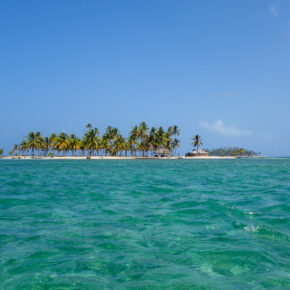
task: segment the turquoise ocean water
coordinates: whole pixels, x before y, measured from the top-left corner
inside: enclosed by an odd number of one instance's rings
[[[264,160],[107,160],[60,161],[46,160],[0,160],[0,289],[265,289],[290,289],[290,159]]]

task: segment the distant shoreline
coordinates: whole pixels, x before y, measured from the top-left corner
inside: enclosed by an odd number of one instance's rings
[[[229,156],[207,156],[187,157],[183,156],[179,157],[173,156],[175,157],[138,157],[130,156],[126,157],[122,156],[123,157],[117,156],[92,156],[89,158],[86,156],[64,156],[60,157],[56,156],[55,157],[37,156],[34,157],[30,156],[6,156],[8,157],[4,157],[0,158],[0,159],[9,160],[90,160],[143,160],[176,160],[181,159],[185,160],[204,159],[208,160],[213,159],[237,159],[237,157]]]

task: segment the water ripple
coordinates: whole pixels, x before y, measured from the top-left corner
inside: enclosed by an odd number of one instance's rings
[[[190,289],[285,289],[290,287],[290,217],[290,160],[159,160],[105,161],[98,160],[68,161],[14,160],[0,162],[0,289]]]

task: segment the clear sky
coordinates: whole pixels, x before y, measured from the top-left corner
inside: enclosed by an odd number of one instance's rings
[[[125,136],[133,125],[145,121],[151,126],[168,126],[175,123],[181,130],[182,152],[190,151],[191,135],[198,133],[203,137],[205,148],[225,146],[242,146],[269,155],[290,155],[290,0],[242,0],[236,1],[188,0],[155,0],[51,1],[5,1],[0,3],[0,146],[7,151],[30,131],[41,131],[45,136],[51,132],[61,132],[83,134],[86,125],[89,121],[102,132],[107,125],[117,126]]]

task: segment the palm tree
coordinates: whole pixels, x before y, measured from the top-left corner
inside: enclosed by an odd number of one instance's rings
[[[150,130],[149,136],[148,136],[147,140],[149,144],[149,150],[151,150],[151,156],[153,155],[153,151],[156,151],[155,139],[156,135],[156,128],[154,127],[153,126]]]
[[[60,156],[60,152],[63,152],[63,156],[67,155],[66,154],[66,150],[67,152],[69,148],[69,142],[67,134],[63,132],[61,132],[57,137],[56,141],[55,142],[54,148],[58,151],[58,156]]]
[[[115,137],[114,141],[113,150],[112,154],[115,155],[117,155],[119,151],[120,153],[120,157],[122,154],[123,149],[124,151],[125,143],[125,139],[123,138],[121,134],[119,134]]]
[[[111,156],[113,156],[115,154],[114,149],[114,143],[116,140],[119,134],[119,130],[110,126],[108,126],[102,138],[102,147],[104,147],[105,151],[105,156],[108,151],[110,155]],[[105,148],[104,146],[105,144]]]
[[[2,149],[0,149],[0,157],[3,157],[4,155],[4,150]]]
[[[170,151],[171,151],[171,155],[174,154],[175,156],[176,152],[176,148],[179,147],[180,147],[180,142],[177,138],[178,135],[179,137],[180,131],[177,125],[172,125],[174,126],[170,126],[167,131],[167,141],[166,149]]]
[[[68,139],[69,146],[69,150],[73,151],[72,152],[72,156],[76,156],[76,150],[80,149],[79,148],[79,141],[80,141],[78,137],[74,134],[71,134]]]
[[[172,141],[172,145],[171,145],[174,152],[174,155],[176,155],[176,148],[180,148],[180,140],[179,140],[176,138],[175,137]]]
[[[201,136],[197,134],[198,135],[196,135],[192,138],[193,142],[192,144],[196,149],[196,150],[198,154],[198,150],[201,145],[202,145],[202,141]]]
[[[84,156],[85,154],[85,145],[83,141],[84,140],[79,140],[78,144],[78,148],[80,151],[81,156]]]
[[[34,152],[39,146],[39,132],[33,133],[35,132],[31,132],[25,137],[27,138],[26,140],[27,150],[31,150],[32,156],[34,156]]]
[[[173,134],[175,137],[176,139],[177,137],[178,136],[180,135],[180,131],[177,125],[173,125],[175,126],[172,126],[172,130]]]
[[[42,140],[42,144],[41,146],[44,152],[45,156],[48,156],[49,150],[52,149],[53,149],[54,145],[55,141],[56,143],[57,137],[56,139],[56,134],[52,133],[49,137],[43,137]]]
[[[148,128],[146,123],[145,122],[141,122],[138,128],[137,135],[138,139],[139,137],[140,142],[139,147],[138,145],[140,151],[142,151],[142,155],[143,157],[145,156],[146,146],[147,148],[145,139],[147,138],[148,132]]]
[[[28,154],[29,149],[27,140],[23,140],[19,146],[20,153],[21,151],[23,154],[24,155]]]
[[[99,147],[101,151],[103,150],[104,157],[105,156],[107,156],[107,154],[109,151],[109,147],[108,140],[103,136],[102,138],[101,136],[99,143]]]
[[[169,126],[167,132],[170,137],[173,135],[174,135],[173,130],[173,126]]]
[[[48,154],[49,148],[49,137],[43,137],[43,141],[42,144],[44,151],[45,156],[49,155]]]
[[[57,140],[57,135],[55,133],[51,133],[49,137],[48,138],[48,151],[51,150],[53,151],[54,149],[55,144]]]
[[[124,154],[126,158],[129,150],[131,153],[131,146],[130,141],[125,139],[124,148],[123,147],[124,150]]]
[[[18,154],[18,150],[19,148],[17,144],[14,144],[14,145],[11,151],[10,150],[12,156],[16,151],[16,156]]]
[[[129,150],[131,154],[131,156],[135,155],[136,157],[136,147],[138,143],[138,127],[136,126],[134,126],[130,132],[128,139],[128,144],[130,148],[130,150]]]
[[[44,149],[43,138],[44,137],[42,137],[40,132],[35,132],[36,141],[37,145],[36,148],[38,151],[39,156],[43,155],[42,154],[42,150]]]
[[[96,149],[95,147],[97,156],[99,155],[99,151],[102,150],[102,140],[100,136],[98,134],[96,137]]]
[[[239,158],[240,157],[244,154],[245,150],[242,148],[241,148],[236,152],[239,154]]]
[[[155,143],[157,146],[157,150],[160,149],[160,148],[165,146],[167,141],[167,137],[166,133],[162,127],[159,127],[157,130],[156,134],[156,138],[155,142],[157,143]]]
[[[97,145],[98,145],[97,139],[98,129],[96,128],[94,129],[89,129],[85,134],[83,138],[83,142],[85,146],[85,147],[88,151],[88,156],[91,157],[92,151],[97,149]]]

